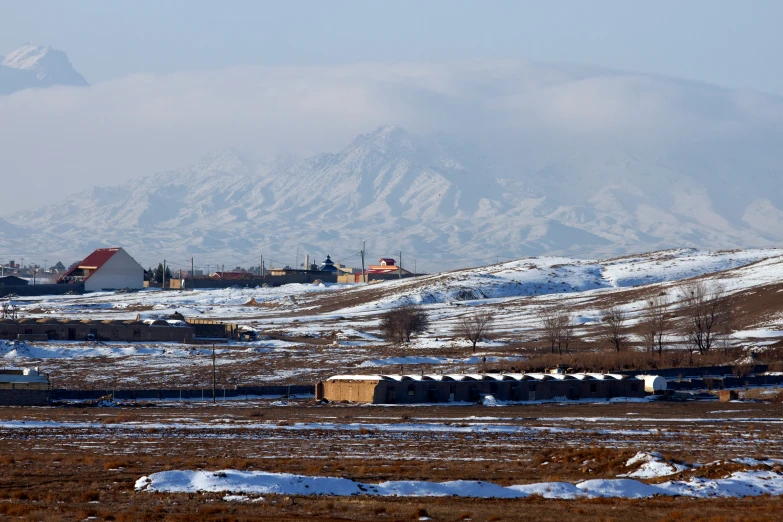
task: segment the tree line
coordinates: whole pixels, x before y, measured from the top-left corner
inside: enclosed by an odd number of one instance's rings
[[[628,348],[636,337],[647,352],[661,356],[666,346],[678,339],[686,343],[689,354],[705,354],[718,347],[728,347],[732,323],[732,307],[724,286],[719,284],[696,281],[681,285],[676,291],[680,302],[674,304],[664,292],[645,299],[641,310],[631,315],[627,308],[613,303],[599,312],[600,321],[596,325],[596,338],[618,352]],[[538,308],[536,312],[537,322],[543,338],[553,354],[564,355],[573,349],[575,328],[578,324],[573,315],[561,304]],[[386,341],[402,343],[410,342],[412,336],[423,332],[430,326],[430,320],[420,306],[405,305],[390,310],[381,316],[380,330]],[[456,337],[468,340],[474,353],[478,342],[491,337],[496,321],[496,313],[493,307],[483,306],[468,310],[458,318],[454,332]]]

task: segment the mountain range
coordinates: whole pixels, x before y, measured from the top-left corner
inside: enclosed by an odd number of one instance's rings
[[[84,77],[74,69],[65,52],[55,49],[50,46],[39,46],[28,44],[14,50],[4,57],[0,57],[0,95],[5,95],[29,88],[39,88],[57,85],[86,86],[88,84]]]
[[[193,254],[197,264],[255,265],[261,253],[275,266],[291,264],[308,252],[319,260],[327,254],[349,265],[358,266],[362,241],[366,239],[369,261],[402,251],[405,267],[416,258],[420,271],[479,265],[510,258],[546,254],[604,256],[674,247],[727,248],[779,245],[783,239],[783,191],[779,191],[780,173],[747,161],[735,167],[743,176],[724,175],[726,159],[691,149],[688,154],[655,155],[617,146],[609,150],[563,151],[557,159],[530,171],[508,164],[459,139],[445,134],[419,136],[392,125],[359,136],[338,153],[324,153],[293,162],[253,163],[231,149],[208,155],[192,165],[111,187],[95,187],[54,205],[17,212],[0,220],[0,249],[58,258],[67,264],[99,246],[121,245],[145,265],[164,258],[183,264]]]

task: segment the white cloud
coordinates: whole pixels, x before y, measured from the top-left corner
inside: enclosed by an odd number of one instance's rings
[[[762,128],[780,133],[783,123],[783,102],[776,98],[721,89],[664,78],[568,66],[551,66],[518,62],[474,63],[444,64],[364,64],[340,67],[284,68],[247,67],[159,76],[139,75],[82,88],[61,87],[24,91],[0,98],[0,154],[5,190],[0,193],[0,214],[60,198],[64,194],[97,184],[113,184],[191,162],[204,153],[230,146],[262,156],[294,151],[311,152],[339,150],[359,133],[394,122],[416,132],[445,131],[480,140],[503,135],[513,147],[514,134],[543,136],[550,141],[603,138],[647,142],[745,137]],[[34,200],[16,197],[18,190],[38,195]]]

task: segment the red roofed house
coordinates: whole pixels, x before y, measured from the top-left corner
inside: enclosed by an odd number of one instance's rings
[[[121,248],[102,248],[96,250],[76,266],[69,270],[60,277],[56,282],[63,284],[83,282],[85,291],[94,291],[127,289],[143,289],[144,275],[144,269],[126,252]]]
[[[391,258],[381,258],[378,265],[369,265],[364,273],[360,272],[355,272],[342,276],[344,282],[359,282],[377,280],[390,280],[398,278],[405,278],[413,276],[411,272],[396,265],[395,259]]]

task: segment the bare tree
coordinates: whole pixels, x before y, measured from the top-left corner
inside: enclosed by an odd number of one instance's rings
[[[402,343],[409,342],[412,335],[418,333],[423,332],[429,325],[429,320],[426,314],[419,307],[412,305],[407,305],[387,311],[382,317],[380,326],[381,332],[388,341]]]
[[[465,338],[472,343],[472,350],[475,354],[477,342],[484,337],[491,331],[494,320],[494,314],[489,310],[476,310],[469,314],[463,315],[457,326],[457,334]]]
[[[665,342],[667,341],[670,328],[670,323],[669,318],[666,313],[666,309],[668,305],[668,298],[664,295],[656,295],[648,299],[645,303],[639,323],[639,331],[643,340],[644,345],[648,352],[653,353],[657,351],[659,356],[661,356]]]
[[[562,355],[564,350],[567,354],[569,345],[573,337],[573,320],[570,314],[560,309],[553,307],[539,309],[538,314],[539,322],[544,333],[544,337],[550,344],[551,353],[555,353],[556,347],[558,355]]]
[[[561,311],[561,312],[558,316],[559,329],[558,342],[558,351],[561,355],[563,352],[568,353],[569,346],[573,338],[574,326],[573,317],[569,313]]]
[[[546,308],[541,307],[538,311],[538,319],[545,338],[549,343],[551,353],[555,353],[555,348],[557,345],[560,335],[559,329],[560,327],[560,323],[558,315],[554,307]]]
[[[602,330],[601,334],[604,340],[611,344],[619,353],[626,343],[626,337],[624,331],[625,324],[627,320],[627,316],[625,312],[621,310],[618,306],[612,305],[602,313]]]
[[[683,286],[680,291],[687,320],[684,333],[686,334],[691,352],[698,350],[700,354],[704,354],[720,343],[721,339],[729,334],[731,319],[731,307],[724,288],[721,284],[709,284],[699,281]]]

